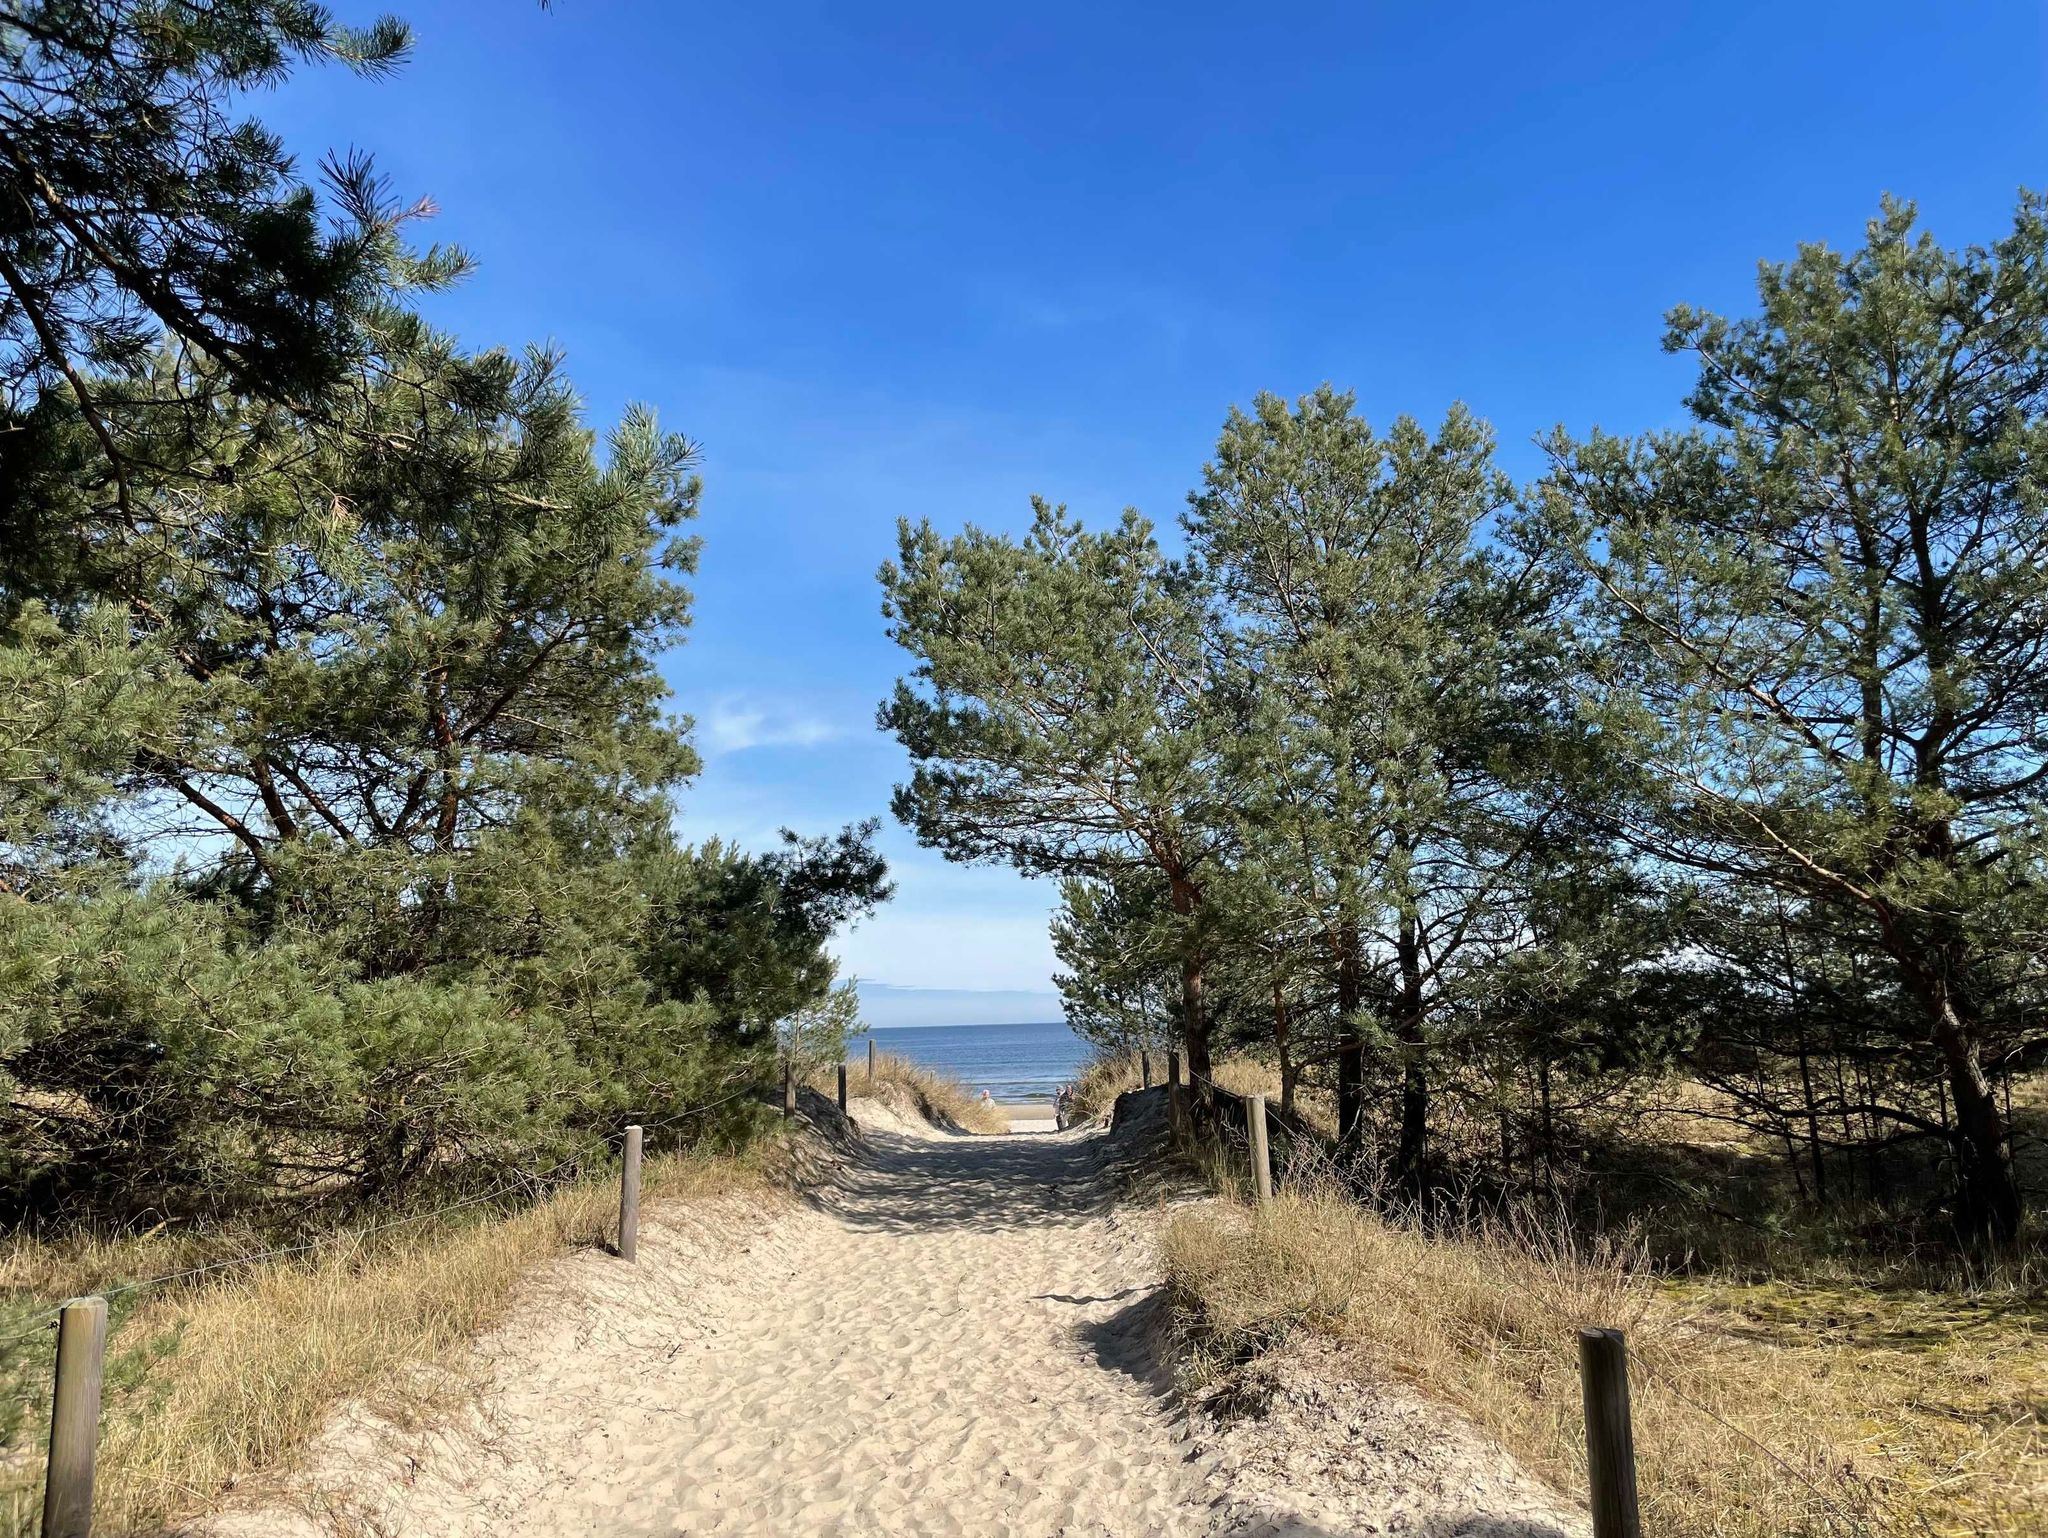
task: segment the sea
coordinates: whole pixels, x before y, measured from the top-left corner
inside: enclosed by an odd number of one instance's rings
[[[985,1088],[998,1103],[1050,1103],[1058,1085],[1074,1081],[1093,1050],[1062,1021],[1037,1023],[878,1028],[849,1040],[848,1059],[857,1065],[864,1059],[870,1034],[879,1051],[894,1054],[953,1077],[978,1093]]]

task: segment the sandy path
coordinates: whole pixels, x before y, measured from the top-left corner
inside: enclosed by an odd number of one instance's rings
[[[809,1205],[760,1218],[719,1203],[658,1203],[643,1224],[638,1265],[591,1253],[560,1262],[537,1280],[537,1303],[485,1344],[490,1377],[467,1414],[437,1431],[399,1430],[358,1410],[325,1436],[296,1483],[301,1516],[270,1503],[215,1520],[214,1535],[352,1534],[465,1538],[566,1538],[592,1534],[1011,1535],[1015,1538],[1159,1538],[1222,1531],[1204,1458],[1153,1365],[1156,1278],[1146,1222],[1114,1212],[1099,1165],[1100,1133],[948,1136],[855,1102],[870,1150]]]
[[[1155,1303],[1146,1238],[1109,1210],[1091,1137],[951,1137],[879,1128],[865,1117],[874,1157],[845,1176],[800,1256],[713,1340],[678,1356],[663,1371],[682,1402],[658,1439],[622,1451],[606,1481],[640,1486],[632,1521],[605,1530],[638,1533],[1111,1535],[1208,1533],[1212,1528],[1203,1475],[1152,1367],[1149,1333]],[[549,1516],[513,1532],[573,1531]]]
[[[1221,1424],[1183,1413],[1159,1366],[1156,1210],[1114,1206],[1101,1131],[951,1137],[859,1100],[853,1106],[868,1147],[807,1205],[762,1210],[734,1200],[656,1203],[643,1223],[637,1266],[589,1251],[543,1268],[515,1319],[482,1342],[483,1375],[463,1412],[434,1427],[395,1426],[358,1404],[323,1435],[295,1479],[291,1506],[255,1494],[204,1528],[214,1538],[578,1538],[588,1535],[975,1535],[979,1538],[1334,1538],[1397,1532],[1419,1538],[1585,1538],[1585,1520],[1454,1417],[1395,1385],[1362,1383],[1308,1347],[1284,1347],[1255,1370],[1273,1388],[1262,1411]]]

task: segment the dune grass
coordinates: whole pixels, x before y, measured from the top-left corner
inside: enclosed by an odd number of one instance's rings
[[[1096,1054],[1084,1067],[1072,1086],[1073,1117],[1082,1121],[1093,1120],[1108,1112],[1118,1095],[1142,1087],[1143,1077],[1139,1056],[1136,1052]],[[1153,1058],[1153,1083],[1162,1082],[1164,1054],[1154,1053]]]
[[[962,1082],[894,1054],[877,1052],[872,1077],[864,1054],[848,1063],[848,1096],[875,1098],[915,1114],[937,1126],[980,1134],[1004,1134],[1010,1130],[1007,1114],[983,1101]],[[810,1081],[826,1095],[836,1094],[836,1064],[819,1069]]]
[[[1094,1119],[1106,1113],[1118,1095],[1144,1086],[1144,1071],[1138,1052],[1100,1052],[1086,1064],[1074,1087],[1075,1103],[1082,1119]],[[1233,1056],[1213,1064],[1212,1078],[1221,1088],[1236,1094],[1263,1093],[1276,1108],[1281,1100],[1280,1074],[1273,1065],[1251,1057]],[[1333,1136],[1335,1123],[1334,1108],[1327,1093],[1305,1085],[1298,1090],[1295,1112],[1307,1124]],[[1151,1083],[1164,1083],[1166,1053],[1151,1052]]]
[[[1321,1171],[1297,1169],[1270,1211],[1257,1210],[1239,1165],[1204,1147],[1194,1157],[1222,1192],[1217,1201],[1183,1209],[1168,1222],[1164,1243],[1169,1281],[1196,1378],[1214,1378],[1301,1330],[1335,1341],[1359,1375],[1397,1378],[1463,1413],[1563,1491],[1584,1492],[1584,1459],[1575,1329],[1593,1323],[1628,1332],[1645,1530],[1680,1538],[1802,1538],[1806,1535],[1901,1533],[2012,1538],[2048,1530],[2048,1361],[2048,1295],[2037,1258],[1976,1270],[1920,1255],[1878,1272],[1811,1266],[1779,1277],[1662,1271],[1637,1242],[1586,1236],[1564,1212],[1481,1212],[1435,1221],[1361,1204]]]
[[[290,1462],[342,1400],[364,1396],[379,1413],[402,1422],[430,1414],[467,1388],[466,1365],[474,1338],[506,1316],[521,1278],[548,1259],[610,1239],[616,1218],[617,1186],[597,1177],[510,1214],[483,1208],[358,1239],[345,1238],[298,1256],[114,1297],[96,1499],[96,1535],[149,1533],[208,1508],[237,1481]],[[259,1235],[214,1231],[41,1242],[17,1238],[0,1250],[0,1291],[13,1321],[55,1298],[107,1286],[109,1278],[159,1275],[260,1246]],[[0,1357],[0,1382],[11,1414],[0,1430],[0,1535],[31,1534],[39,1522],[52,1334],[44,1329]],[[665,1154],[647,1159],[642,1188],[648,1198],[729,1195],[773,1203],[783,1186],[772,1139],[745,1154]]]

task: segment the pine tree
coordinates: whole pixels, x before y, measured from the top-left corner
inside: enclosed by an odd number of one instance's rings
[[[1179,1021],[1192,1072],[1207,1076],[1210,1059],[1204,992],[1205,891],[1226,835],[1214,807],[1227,788],[1205,722],[1210,626],[1200,593],[1162,555],[1149,525],[1133,511],[1113,530],[1091,535],[1059,509],[1037,501],[1032,530],[1021,542],[973,529],[944,541],[927,525],[900,528],[900,557],[880,573],[891,636],[918,660],[915,672],[880,709],[880,724],[896,733],[916,765],[911,781],[895,793],[894,812],[927,844],[958,860],[1009,862],[1027,874],[1115,878],[1151,871],[1165,884],[1180,977]]]
[[[1510,502],[1510,487],[1493,467],[1491,433],[1460,409],[1432,436],[1404,417],[1383,440],[1354,411],[1354,398],[1326,387],[1293,403],[1261,395],[1251,413],[1233,412],[1186,518],[1191,554],[1231,612],[1230,652],[1249,727],[1230,734],[1243,842],[1271,886],[1313,923],[1335,981],[1340,1135],[1356,1141],[1362,1125],[1366,1035],[1376,1026],[1393,1044],[1401,1080],[1397,1168],[1411,1188],[1422,1181],[1434,1057],[1454,1058],[1439,1039],[1465,973],[1521,943],[1511,893],[1564,792],[1550,768],[1557,725],[1542,697],[1557,662],[1543,623],[1557,594],[1539,563],[1477,545],[1479,531]]]
[[[464,266],[458,253],[408,254],[397,233],[413,209],[396,206],[366,158],[329,162],[326,199],[317,195],[274,135],[235,114],[249,94],[276,83],[300,62],[331,59],[373,76],[395,69],[411,46],[407,28],[390,18],[360,29],[337,26],[326,7],[303,0],[219,0],[203,5],[163,5],[150,0],[6,0],[0,7],[0,424],[10,436],[6,473],[0,473],[0,547],[16,560],[37,550],[39,491],[65,484],[112,519],[136,513],[135,473],[153,463],[128,435],[183,408],[184,402],[130,390],[164,344],[208,361],[233,392],[319,416],[330,392],[372,349],[360,321],[395,285],[445,283]],[[96,453],[81,457],[56,442],[74,417],[90,430]]]
[[[1165,881],[1155,870],[1141,869],[1108,880],[1068,876],[1060,885],[1062,902],[1050,925],[1054,951],[1064,971],[1056,979],[1067,1024],[1078,1035],[1109,1051],[1120,1052],[1154,1049],[1181,1036],[1176,1021],[1181,1004],[1178,960],[1179,926],[1172,915]]]
[[[1735,321],[1683,308],[1672,312],[1666,346],[1698,357],[1694,432],[1557,444],[1551,512],[1578,523],[1607,638],[1603,704],[1645,769],[1634,834],[1658,855],[1741,893],[1774,891],[1836,911],[1887,958],[1948,1078],[1965,1229],[2007,1240],[2022,1217],[2005,1124],[1986,1066],[2026,1035],[2024,1001],[2038,993],[2048,882],[2042,855],[2048,624],[2048,199],[2026,196],[2009,235],[1989,248],[1949,252],[1915,231],[1913,209],[1889,201],[1854,253],[1814,246],[1760,273],[1761,314]]]
[[[780,1030],[824,1030],[846,1014],[825,942],[889,893],[869,823],[762,855],[675,846],[674,797],[698,763],[655,665],[688,624],[694,448],[636,407],[600,442],[552,354],[466,353],[399,306],[405,289],[454,277],[462,259],[400,246],[401,211],[361,159],[330,166],[326,200],[304,186],[274,138],[228,113],[296,60],[332,56],[376,72],[398,61],[407,39],[396,22],[348,33],[316,5],[243,0],[165,7],[136,0],[0,1],[0,631],[0,1215],[203,1211],[275,1200],[397,1201],[422,1182],[482,1183],[588,1156],[595,1131],[723,1095],[765,1065]]]

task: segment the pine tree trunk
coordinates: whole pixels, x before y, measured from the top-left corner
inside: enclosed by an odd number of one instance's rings
[[[1849,1108],[1851,1103],[1845,1071],[1842,1045],[1838,1033],[1831,1026],[1829,1054],[1840,1113],[1839,1117],[1845,1154],[1842,1166],[1847,1176],[1850,1198],[1856,1195],[1856,1166],[1852,1150],[1855,1142],[1853,1118]],[[1865,1194],[1869,1194],[1869,1173],[1866,1162],[1865,1172]]]
[[[1210,1103],[1209,1092],[1195,1079],[1208,1080],[1212,1072],[1211,1053],[1204,997],[1204,959],[1191,943],[1183,952],[1181,964],[1181,1024],[1191,1084],[1196,1088],[1196,1103],[1205,1105]],[[1175,876],[1171,884],[1171,904],[1174,912],[1183,917],[1191,917],[1200,901],[1198,890],[1183,877]]]
[[[1777,1119],[1779,1134],[1784,1145],[1789,1167],[1794,1177],[1795,1185],[1800,1203],[1804,1206],[1809,1200],[1809,1194],[1801,1162],[1800,1150],[1793,1133],[1791,1119],[1780,1115]]]
[[[1339,1143],[1348,1146],[1355,1145],[1360,1134],[1363,1111],[1363,1045],[1355,1020],[1363,1002],[1362,958],[1358,927],[1348,920],[1339,926],[1335,941],[1337,949],[1338,1070],[1337,1105]]]
[[[1935,1022],[1934,1041],[1943,1058],[1956,1119],[1952,1140],[1960,1182],[1958,1220],[1966,1233],[2004,1243],[2017,1239],[2021,1221],[2021,1197],[2009,1155],[2007,1128],[1994,1091],[1982,1069],[1977,1042],[1955,997],[1946,998]]]
[[[1815,1094],[1810,1054],[1803,1028],[1799,1036],[1798,1057],[1804,1100],[1804,1106],[1816,1205],[1825,1205],[1828,1197],[1824,1151],[1819,1126],[1819,1114]]]
[[[1949,1136],[1958,1174],[1958,1225],[1967,1236],[2004,1244],[2018,1238],[2023,1203],[2010,1157],[2008,1129],[1980,1058],[1980,1023],[1976,1001],[1967,986],[1972,960],[1967,942],[1951,919],[1937,919],[1935,933],[1918,946],[1895,922],[1886,924],[1887,940],[1927,1018],[1930,1040],[1940,1055],[1955,1117]],[[1927,841],[1938,854],[1945,846],[1946,830],[1938,830]]]
[[[1212,1073],[1211,1053],[1204,1007],[1204,969],[1200,956],[1183,957],[1181,972],[1182,1023],[1189,1073],[1207,1079]]]
[[[1396,1170],[1403,1187],[1412,1193],[1420,1191],[1426,1148],[1428,1104],[1428,1084],[1422,1059],[1424,1007],[1419,938],[1413,912],[1402,915],[1396,941],[1396,957],[1399,974],[1399,990],[1394,1017],[1394,1036],[1403,1049],[1404,1064],[1401,1121]]]
[[[1276,976],[1272,985],[1273,1029],[1280,1074],[1280,1109],[1283,1116],[1291,1116],[1294,1109],[1296,1075],[1290,1052],[1290,1031],[1282,984]]]

